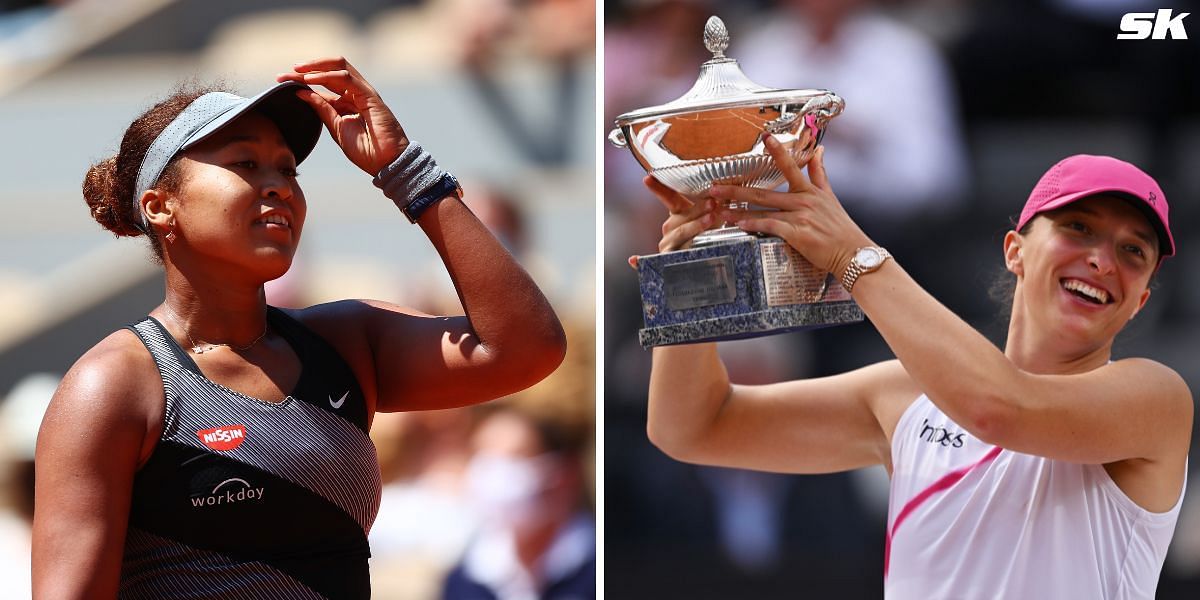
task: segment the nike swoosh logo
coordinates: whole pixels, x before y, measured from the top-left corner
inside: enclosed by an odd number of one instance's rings
[[[340,399],[335,402],[332,398],[332,396],[328,397],[331,407],[335,409],[339,409],[344,403],[348,395],[349,391],[348,391],[342,395]]]

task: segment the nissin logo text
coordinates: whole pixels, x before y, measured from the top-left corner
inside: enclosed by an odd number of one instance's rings
[[[197,431],[197,435],[202,442],[208,447],[213,450],[220,451],[227,451],[235,449],[245,440],[246,434],[246,426],[239,424],[213,428]]]
[[[1156,40],[1171,39],[1188,39],[1183,21],[1191,13],[1181,13],[1172,17],[1173,9],[1158,9],[1157,13],[1128,13],[1123,16],[1120,23],[1120,29],[1122,33],[1117,33],[1117,39],[1143,40],[1148,38]]]

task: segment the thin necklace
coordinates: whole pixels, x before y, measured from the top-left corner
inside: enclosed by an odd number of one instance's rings
[[[167,314],[184,333],[191,345],[190,350],[196,354],[202,354],[220,347],[227,347],[239,351],[245,351],[251,348],[264,338],[269,329],[268,324],[264,322],[264,327],[262,333],[245,346],[240,346],[228,343],[203,342],[204,345],[197,344],[188,331],[186,327],[170,307],[164,304],[164,309]]]

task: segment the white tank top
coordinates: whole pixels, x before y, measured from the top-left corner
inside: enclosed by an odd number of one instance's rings
[[[892,472],[885,565],[885,596],[890,600],[964,599],[1079,600],[1153,598],[1183,496],[1167,513],[1153,513],[1138,506],[1121,491],[1101,465],[1072,463],[999,449],[972,436],[922,395],[901,416],[892,439]]]

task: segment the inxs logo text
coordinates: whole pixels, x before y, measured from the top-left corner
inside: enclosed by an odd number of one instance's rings
[[[961,448],[964,444],[964,434],[962,431],[955,434],[943,427],[935,427],[929,424],[927,419],[925,419],[921,430],[919,436],[924,442],[935,443],[945,447]]]
[[[1191,13],[1182,13],[1172,16],[1173,9],[1158,9],[1157,13],[1128,13],[1123,16],[1120,23],[1121,33],[1117,33],[1117,39],[1126,39],[1141,40],[1149,38],[1154,40],[1173,39],[1188,39],[1183,21]]]

